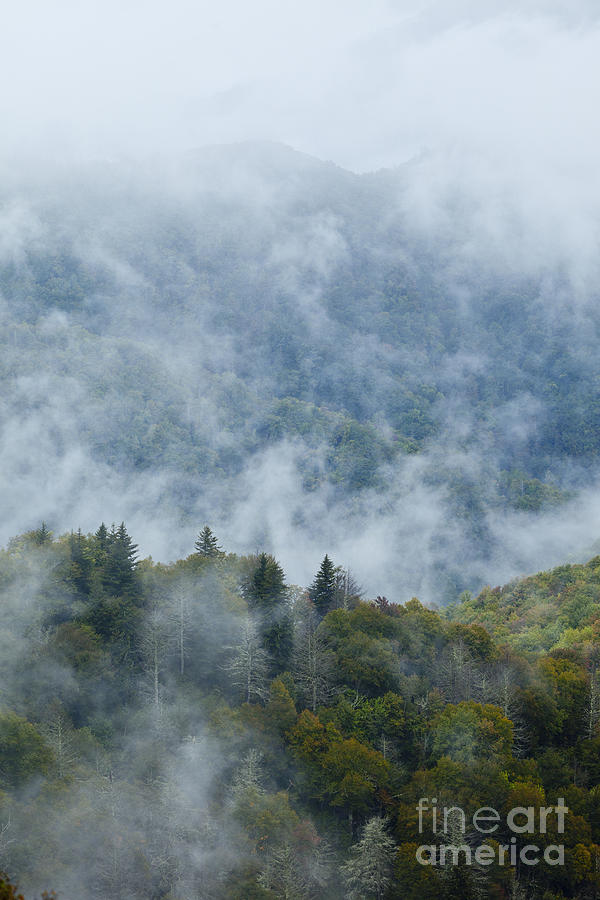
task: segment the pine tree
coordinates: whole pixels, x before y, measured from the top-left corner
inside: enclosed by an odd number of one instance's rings
[[[309,595],[320,617],[325,616],[328,611],[333,608],[336,597],[337,580],[336,575],[336,569],[329,557],[326,554],[313,582],[309,588]]]
[[[205,525],[203,529],[200,533],[194,545],[197,553],[202,557],[211,558],[217,558],[224,555],[222,549],[218,544],[218,539],[213,533],[208,525]]]
[[[391,882],[391,871],[396,849],[395,843],[386,830],[386,820],[380,817],[374,817],[365,824],[361,840],[351,848],[351,858],[341,867],[341,873],[346,885],[348,900],[382,900]]]

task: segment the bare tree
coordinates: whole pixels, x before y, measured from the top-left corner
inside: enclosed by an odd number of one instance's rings
[[[187,647],[189,632],[191,621],[189,600],[186,594],[181,591],[174,596],[171,601],[168,616],[172,631],[172,635],[177,651],[179,674],[183,677],[185,673],[185,667],[187,655]]]
[[[477,666],[470,652],[462,640],[458,640],[448,645],[444,650],[440,659],[439,670],[436,681],[450,703],[456,703],[472,699],[478,685],[478,678],[479,674]]]
[[[342,865],[340,870],[346,886],[348,900],[365,900],[368,896],[382,900],[391,882],[391,871],[396,849],[395,843],[386,830],[386,820],[380,817],[373,817],[365,824],[360,841],[351,848],[350,859]]]
[[[149,614],[141,640],[141,648],[143,660],[143,666],[156,715],[160,715],[161,711],[162,692],[161,685],[161,676],[164,670],[166,653],[168,646],[168,632],[165,626],[165,618],[162,610],[157,607]]]
[[[78,759],[74,746],[72,727],[62,712],[59,711],[56,716],[40,727],[40,731],[53,752],[54,759],[59,778],[65,777],[74,767]]]
[[[257,627],[250,617],[246,616],[243,623],[238,643],[233,648],[233,656],[226,668],[231,676],[232,684],[242,689],[246,702],[250,703],[254,699],[263,700],[268,697],[269,656],[262,646]]]
[[[306,704],[315,712],[318,706],[329,702],[334,693],[335,656],[328,647],[319,629],[319,618],[310,600],[304,599],[301,606],[296,624],[294,638],[294,647],[292,657],[292,669],[296,683]]]
[[[600,720],[600,671],[597,662],[595,658],[590,661],[590,680],[588,692],[588,697],[585,712],[585,719],[586,735],[590,740],[595,736]]]
[[[309,882],[305,875],[302,865],[297,852],[288,842],[271,851],[265,869],[257,878],[259,885],[272,892],[274,896],[283,900],[305,900],[309,895]]]
[[[334,608],[349,609],[355,607],[363,593],[363,589],[357,582],[351,573],[350,569],[345,569],[339,565],[335,570],[335,593]]]

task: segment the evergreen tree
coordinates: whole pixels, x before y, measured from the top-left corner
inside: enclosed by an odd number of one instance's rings
[[[218,544],[218,540],[208,525],[205,525],[203,529],[200,533],[195,543],[196,553],[203,557],[210,558],[217,558],[224,555],[222,549]]]
[[[77,590],[82,594],[89,595],[91,589],[92,559],[86,541],[79,528],[76,535],[71,533],[69,541],[70,557],[71,555],[70,577]]]
[[[136,590],[135,572],[137,561],[137,546],[133,542],[123,522],[117,527],[113,526],[107,537],[107,556],[105,568],[105,585],[108,592],[115,596],[131,595]]]
[[[108,529],[103,521],[94,535],[92,544],[94,563],[101,570],[106,563],[108,556],[108,549],[110,541]]]
[[[309,588],[309,595],[314,604],[317,611],[321,617],[325,616],[328,611],[334,607],[334,603],[336,596],[337,579],[336,577],[337,571],[329,557],[326,554],[313,582]]]
[[[40,528],[35,530],[32,534],[34,543],[40,546],[47,543],[51,542],[52,538],[52,533],[47,527],[46,523],[42,521]]]
[[[285,576],[283,570],[272,555],[263,552],[258,556],[256,564],[249,577],[242,586],[243,593],[251,610],[264,613],[270,613],[285,599],[287,590],[285,582]]]
[[[273,677],[287,668],[293,645],[293,631],[290,611],[287,605],[287,589],[283,570],[271,554],[261,553],[258,557],[256,565],[242,587],[250,611],[256,620],[262,646],[272,661],[270,676]]]

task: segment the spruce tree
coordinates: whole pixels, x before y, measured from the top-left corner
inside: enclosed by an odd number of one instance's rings
[[[92,560],[86,541],[79,528],[76,536],[71,532],[69,543],[71,560],[70,575],[72,581],[79,592],[85,595],[89,595],[91,588]]]
[[[52,532],[48,529],[45,521],[42,520],[41,527],[33,532],[33,537],[34,543],[40,546],[47,543],[51,542],[52,538]]]
[[[283,570],[272,555],[263,552],[258,556],[256,565],[243,585],[243,592],[250,609],[264,613],[270,613],[285,599],[287,590],[285,583],[285,576]]]
[[[328,611],[333,608],[336,595],[336,588],[337,584],[336,575],[336,569],[329,557],[326,554],[313,582],[309,588],[309,595],[320,617],[325,616]]]
[[[272,659],[271,678],[287,668],[293,645],[293,634],[291,617],[287,602],[287,589],[283,570],[271,554],[262,553],[258,556],[256,564],[242,587],[250,611],[256,620],[263,648]]]
[[[117,527],[113,526],[107,537],[107,556],[105,568],[105,584],[108,591],[115,596],[135,593],[135,571],[137,563],[137,546],[133,542],[123,522]]]
[[[218,544],[218,540],[208,525],[205,525],[203,529],[200,533],[195,543],[195,550],[200,556],[208,558],[217,558],[223,555],[222,549]]]

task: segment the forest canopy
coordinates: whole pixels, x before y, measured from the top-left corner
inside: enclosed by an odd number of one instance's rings
[[[30,896],[51,885],[62,896],[156,898],[396,898],[502,896],[505,891],[543,890],[544,898],[587,897],[597,888],[600,845],[600,674],[596,649],[600,609],[597,558],[585,566],[565,566],[461,601],[448,609],[427,608],[415,598],[397,604],[380,595],[372,599],[325,553],[307,588],[289,584],[282,563],[266,551],[242,557],[227,552],[207,524],[190,543],[191,555],[167,565],[141,558],[125,524],[101,525],[93,532],[56,535],[45,525],[14,538],[0,554],[0,626],[3,695],[0,711],[0,863]],[[431,797],[443,808],[458,807],[470,821],[481,807],[493,808],[504,823],[485,846],[511,846],[507,815],[513,808],[567,807],[564,832],[535,833],[541,854],[561,844],[565,864],[469,866],[464,859],[449,867],[419,863],[419,846],[440,848],[443,836],[433,828]],[[465,843],[454,829],[445,843]]]

